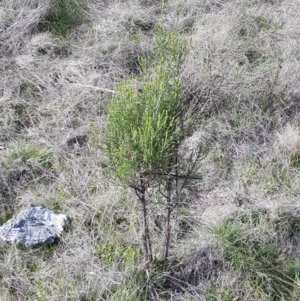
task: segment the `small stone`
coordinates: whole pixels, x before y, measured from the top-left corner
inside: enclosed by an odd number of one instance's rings
[[[67,216],[63,214],[57,214],[50,210],[41,207],[37,207],[33,205],[29,205],[28,208],[12,218],[0,227],[0,238],[8,242],[15,243],[19,243],[23,245],[28,247],[33,246],[44,244],[50,244],[54,242],[56,238],[60,236],[67,221]]]

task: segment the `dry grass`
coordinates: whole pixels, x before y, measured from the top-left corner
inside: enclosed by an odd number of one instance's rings
[[[153,27],[161,19],[169,29],[177,28],[182,36],[193,41],[181,73],[185,97],[193,115],[194,129],[186,140],[184,150],[191,151],[204,141],[210,151],[199,168],[203,180],[194,182],[193,193],[185,189],[182,198],[185,205],[179,208],[172,221],[173,233],[171,250],[174,266],[169,276],[180,282],[179,272],[183,273],[183,279],[193,279],[193,282],[160,291],[161,300],[232,300],[239,295],[239,273],[232,269],[222,270],[224,249],[210,230],[233,211],[264,207],[270,208],[274,215],[279,214],[275,209],[284,206],[293,210],[299,194],[300,144],[299,126],[300,98],[300,34],[299,23],[300,5],[298,0],[266,1],[168,0],[162,13],[161,1],[102,1],[86,0],[82,10],[85,22],[74,27],[67,38],[40,29],[50,7],[51,1],[30,0],[18,1],[3,0],[0,6],[0,220],[4,222],[6,214],[16,213],[32,202],[66,214],[71,218],[71,225],[57,245],[48,248],[24,249],[0,242],[0,301],[27,300],[143,300],[136,290],[142,286],[136,271],[140,266],[139,234],[135,198],[131,193],[111,184],[104,177],[106,166],[100,150],[95,146],[91,125],[100,129],[106,123],[105,106],[111,98],[116,82],[139,73],[138,58],[149,54],[154,44]],[[161,254],[161,221],[155,202],[150,210],[155,254]],[[217,264],[212,278],[204,275],[213,265],[215,259]],[[222,282],[221,291],[216,299],[212,289]],[[189,274],[195,265],[199,268],[196,280]],[[253,297],[253,291],[242,300],[267,300]],[[150,197],[157,200],[157,195],[154,191]]]

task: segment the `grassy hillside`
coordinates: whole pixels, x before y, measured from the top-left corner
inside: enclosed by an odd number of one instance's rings
[[[300,182],[300,29],[299,24],[300,4],[298,0],[171,0],[163,2],[151,0],[25,0],[21,1],[1,0],[0,8],[0,225],[31,203],[69,215],[70,224],[59,241],[54,245],[29,249],[0,242],[0,301],[28,300],[49,301],[143,300],[258,301],[296,301],[300,299],[300,208],[299,204]],[[207,153],[197,166],[197,179],[190,180],[180,193],[180,204],[173,213],[171,223],[172,231],[168,269],[163,273],[158,259],[151,280],[152,292],[144,276],[139,221],[139,205],[133,191],[118,186],[108,177],[109,167],[101,147],[102,131],[107,121],[107,107],[116,92],[117,84],[126,79],[140,81],[140,58],[151,57],[155,45],[155,26],[161,22],[167,30],[177,33],[186,43],[188,51],[179,75],[183,89],[182,96],[191,126],[180,148],[182,165],[203,144]],[[159,259],[163,254],[163,232],[162,199],[154,187],[148,194],[151,203],[149,213],[154,256]]]

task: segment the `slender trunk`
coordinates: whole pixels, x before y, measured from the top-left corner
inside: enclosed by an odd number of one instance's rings
[[[171,206],[171,197],[172,183],[169,179],[166,185],[166,190],[167,196],[166,194],[167,200],[166,216],[165,229],[165,234],[164,253],[164,258],[163,256],[164,265],[166,265],[167,260],[169,253],[169,246],[170,242],[171,228],[170,221],[172,209]]]
[[[152,269],[151,268],[153,261],[152,249],[150,237],[148,221],[147,208],[147,204],[145,196],[145,191],[140,195],[140,199],[142,206],[142,237],[144,253],[144,260],[146,269],[148,272]]]
[[[150,273],[152,268],[153,260],[152,249],[150,235],[148,219],[147,206],[146,194],[147,188],[148,188],[146,183],[141,178],[140,181],[140,187],[133,186],[132,189],[133,188],[140,202],[142,208],[141,209],[141,216],[140,225],[142,232],[143,257],[144,261],[144,271],[146,275],[148,281],[148,285],[149,291],[152,297],[152,300],[156,300],[156,297],[153,290],[152,282],[150,277]]]

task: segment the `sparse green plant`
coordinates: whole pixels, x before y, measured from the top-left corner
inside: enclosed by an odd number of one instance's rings
[[[38,270],[38,266],[34,263],[28,263],[27,266],[28,270],[32,273],[36,272]]]
[[[36,98],[36,97],[40,96],[40,90],[37,86],[30,82],[25,82],[20,85],[20,94],[26,99]],[[24,108],[24,105],[23,106]],[[22,106],[21,107],[22,109]]]
[[[136,270],[134,271],[129,271],[128,275],[125,275],[120,284],[111,286],[101,294],[101,300],[114,301],[129,301],[133,300],[142,301],[150,300],[150,296],[148,288],[148,280],[142,270]]]
[[[119,265],[128,266],[132,265],[136,262],[139,257],[140,253],[140,246],[127,246],[126,244],[119,242],[118,238],[113,239],[111,236],[110,239],[105,242],[100,240],[96,249],[96,253],[104,264],[109,267],[113,263],[118,262]]]
[[[176,234],[177,234],[177,239],[179,240],[183,238],[192,230],[195,223],[195,220],[194,220],[189,208],[184,207],[178,209],[178,215],[176,220],[179,229]]]
[[[298,171],[300,168],[300,153],[296,153],[298,154],[293,155],[291,159],[291,165],[297,169]]]
[[[255,211],[248,214],[237,215],[235,218],[227,220],[225,223],[216,228],[216,234],[222,238],[225,248],[225,259],[240,273],[246,277],[244,279],[252,289],[255,296],[261,300],[291,300],[294,294],[294,290],[297,289],[297,278],[300,272],[299,262],[283,254],[281,248],[282,238],[278,228],[278,223],[286,225],[290,223],[290,227],[281,228],[281,232],[290,232],[289,230],[294,224],[297,230],[299,225],[293,218],[286,219],[287,215],[281,215],[276,219],[271,219],[268,211]]]
[[[60,36],[66,38],[75,27],[83,22],[85,18],[83,8],[84,0],[52,0],[50,3],[50,7],[48,12],[45,17],[42,27],[45,30],[51,31]]]
[[[41,146],[29,145],[23,144],[25,145],[18,145],[14,148],[8,150],[8,153],[7,158],[8,164],[13,164],[11,163],[18,162],[23,163],[30,167],[51,168],[53,163],[53,152],[48,149]]]
[[[233,301],[235,300],[233,295],[230,291],[223,288],[211,288],[205,295],[207,301]]]
[[[0,216],[0,226],[9,220],[13,215],[14,214],[10,211],[5,211],[1,213]]]

